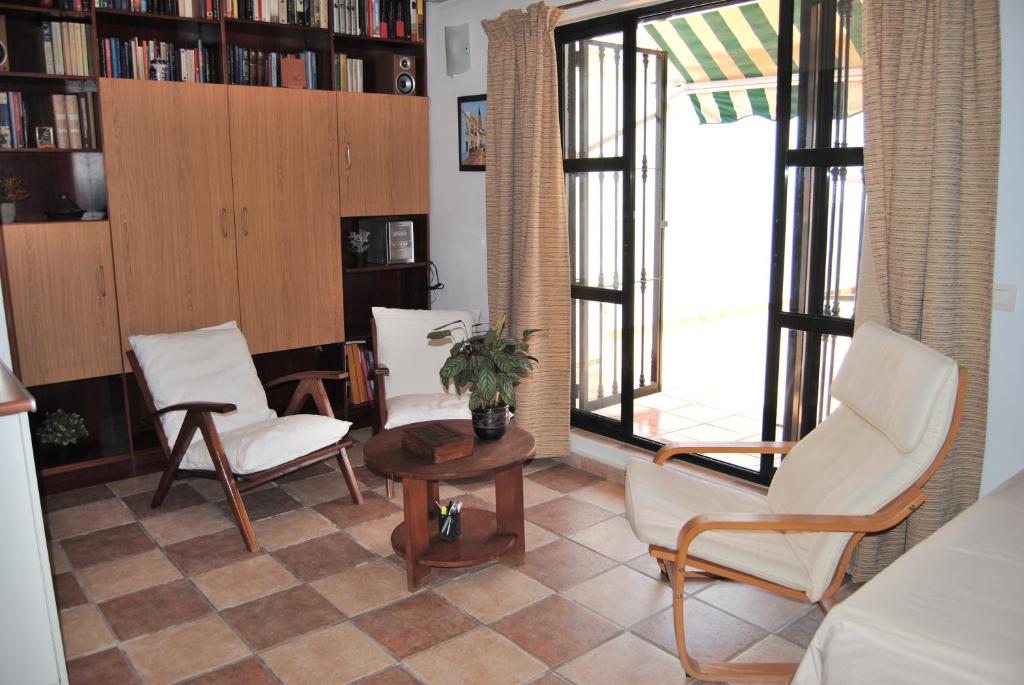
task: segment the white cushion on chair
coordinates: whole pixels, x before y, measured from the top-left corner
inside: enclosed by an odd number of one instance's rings
[[[458,320],[463,321],[470,335],[479,318],[479,310],[411,310],[374,307],[372,313],[377,332],[377,362],[389,368],[389,375],[384,379],[387,397],[415,394],[432,394],[445,392],[439,377],[440,368],[448,357],[453,342],[443,341],[428,341],[427,334],[433,329]]]
[[[158,410],[178,403],[195,402],[233,403],[237,408],[235,412],[214,416],[214,423],[222,435],[240,427],[277,417],[275,412],[269,408],[265,392],[259,379],[244,337],[235,322],[231,321],[217,326],[181,333],[129,336],[129,342],[138,360]],[[161,417],[162,425],[172,450],[186,412],[172,412]],[[194,440],[200,439],[198,430]]]
[[[726,512],[771,513],[765,496],[668,464],[660,466],[650,461],[632,459],[627,466],[626,491],[626,514],[637,537],[646,543],[672,550],[676,549],[678,535],[684,523],[702,513]],[[807,590],[808,574],[782,533],[766,532],[709,531],[699,535],[689,547],[689,555],[763,578],[797,590]]]
[[[831,395],[883,433],[904,452],[912,451],[921,440],[942,387],[957,371],[956,362],[916,341],[873,323],[865,323],[858,328],[841,368],[831,386]]]
[[[320,415],[298,414],[284,417],[277,417],[220,433],[221,442],[232,472],[241,475],[262,471],[292,460],[339,442],[349,431],[352,423]],[[182,461],[181,468],[197,470],[212,470],[214,466],[205,442],[201,440],[191,444]]]
[[[468,404],[468,392],[462,395],[441,393],[431,394],[417,394],[403,395],[387,398],[387,420],[384,428],[388,429],[417,422],[433,420],[462,419],[471,419],[471,414]]]

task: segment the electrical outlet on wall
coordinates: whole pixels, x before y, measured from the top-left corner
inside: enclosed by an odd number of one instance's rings
[[[995,283],[993,297],[993,310],[1003,311],[1007,311],[1011,312],[1015,310],[1016,302],[1017,288],[1015,284]]]

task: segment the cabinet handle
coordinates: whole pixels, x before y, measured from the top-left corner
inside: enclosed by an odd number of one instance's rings
[[[223,237],[226,238],[229,236],[227,224],[227,209],[222,207],[221,214],[221,232]]]
[[[346,169],[352,169],[352,156],[351,145],[348,143],[346,143]]]
[[[99,295],[102,299],[106,297],[105,276],[105,270],[103,265],[100,265],[97,270],[97,286]]]
[[[244,236],[249,236],[248,212],[247,207],[243,207],[242,212],[242,227]]]

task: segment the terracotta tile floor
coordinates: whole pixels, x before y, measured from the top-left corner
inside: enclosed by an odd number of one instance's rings
[[[314,467],[244,497],[264,549],[258,556],[246,553],[217,488],[190,480],[175,485],[165,505],[155,512],[147,505],[157,478],[146,476],[54,496],[44,502],[71,683],[437,683],[688,683],[675,654],[670,591],[623,519],[623,487],[557,462],[538,462],[527,468],[527,563],[518,567],[495,563],[466,570],[435,570],[430,585],[411,596],[405,589],[404,567],[389,548],[389,531],[400,518],[401,499],[384,500],[382,480],[357,467],[367,501],[359,508],[349,502],[339,474],[327,466]],[[689,583],[688,624],[696,654],[715,659],[787,658],[801,653],[821,619],[817,608],[723,582]],[[493,489],[479,483],[452,483],[447,494],[491,507]],[[349,453],[355,463],[362,462],[358,445]]]

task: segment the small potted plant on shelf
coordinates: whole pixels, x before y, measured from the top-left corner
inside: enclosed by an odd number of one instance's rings
[[[460,395],[466,388],[470,391],[469,402],[474,430],[478,437],[485,440],[498,439],[506,433],[509,419],[509,406],[515,406],[516,388],[540,360],[529,354],[528,339],[542,329],[525,329],[521,338],[503,336],[508,317],[504,314],[484,333],[470,335],[462,321],[455,321],[428,332],[427,338],[431,340],[454,339],[458,331],[464,339],[455,342],[447,359],[439,372],[442,383],[447,387],[453,384]]]
[[[7,175],[0,178],[0,219],[5,224],[9,224],[14,222],[16,217],[16,203],[23,200],[27,199],[30,195],[23,181],[16,176],[11,175]]]
[[[352,253],[354,265],[357,268],[365,267],[367,263],[367,254],[369,247],[370,234],[368,230],[360,228],[352,231],[348,235],[348,241],[350,252]]]
[[[58,409],[47,414],[37,432],[37,437],[42,445],[53,445],[56,449],[59,464],[64,463],[70,446],[88,437],[89,433],[81,416],[76,413]]]

